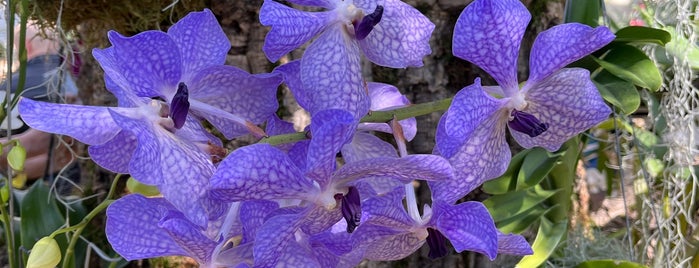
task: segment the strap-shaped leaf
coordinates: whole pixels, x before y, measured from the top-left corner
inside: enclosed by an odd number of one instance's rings
[[[565,220],[554,223],[545,218],[541,218],[541,220],[535,241],[532,245],[532,247],[534,254],[525,257],[518,263],[516,267],[537,267],[546,261],[554,251],[562,239],[567,230],[567,220]]]
[[[543,203],[547,199],[554,195],[559,190],[544,190],[538,185],[535,187],[508,193],[503,195],[495,195],[482,202],[489,210],[495,222],[499,222],[518,215],[525,212],[530,209]]]

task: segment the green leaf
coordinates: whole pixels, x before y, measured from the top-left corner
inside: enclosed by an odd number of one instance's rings
[[[7,159],[9,165],[13,170],[18,171],[23,171],[26,158],[26,152],[25,148],[18,143],[16,144],[18,145],[13,146],[10,150],[8,154]]]
[[[616,37],[613,42],[626,43],[630,42],[647,43],[652,43],[664,46],[672,40],[671,34],[667,31],[655,28],[639,26],[629,26],[619,30],[615,33]]]
[[[547,199],[555,194],[558,191],[548,191],[544,190],[538,185],[532,188],[511,192],[501,195],[495,195],[483,201],[483,203],[489,210],[495,222],[499,222],[518,215],[530,209],[543,203]]]
[[[510,233],[522,233],[531,227],[538,220],[544,215],[553,210],[560,206],[559,205],[555,205],[547,209],[542,206],[536,206],[513,217],[497,222],[496,223],[497,228],[503,233],[507,234]]]
[[[592,260],[583,262],[576,266],[576,268],[647,268],[647,266],[634,262],[627,261],[621,260],[614,260],[608,259],[606,260]]]
[[[511,190],[515,190],[516,180],[518,174],[522,164],[525,157],[528,153],[528,150],[524,150],[516,155],[512,158],[508,167],[505,173],[496,179],[490,180],[484,183],[482,187],[483,191],[490,194],[496,195],[500,194],[504,194]]]
[[[573,184],[576,177],[575,173],[580,155],[581,142],[578,136],[576,136],[564,143],[564,154],[558,163],[549,174],[549,178],[542,183],[544,189],[557,191],[550,201],[561,206],[547,214],[547,217],[557,222],[568,218],[571,204],[571,197],[573,189]]]
[[[562,153],[552,153],[540,147],[535,147],[537,148],[530,149],[523,162],[520,170],[518,174],[518,182],[517,189],[530,187],[536,185],[544,179],[546,175],[550,172],[562,155]]]
[[[567,220],[563,220],[554,224],[543,216],[540,223],[538,232],[532,247],[534,254],[526,256],[520,260],[516,267],[537,267],[545,262],[552,254],[562,239],[567,230]]]
[[[613,75],[609,71],[603,70],[592,79],[601,95],[605,100],[621,110],[621,112],[627,115],[631,114],[637,110],[640,105],[641,101],[640,95],[634,84]]]
[[[662,77],[658,69],[650,58],[642,51],[635,47],[627,45],[613,46],[603,59],[596,59],[597,62],[606,70],[618,77],[633,83],[638,86],[654,91],[658,90],[662,83]]]
[[[61,227],[65,222],[57,206],[54,198],[50,194],[49,189],[40,179],[32,185],[20,203],[20,211],[21,219],[20,223],[21,245],[25,248],[32,248],[36,241],[51,234],[55,230]],[[61,248],[65,248],[68,244],[65,236],[58,236],[56,238]]]
[[[565,4],[564,22],[567,23],[573,22],[577,22],[585,24],[590,26],[595,27],[599,25],[602,14],[604,2],[600,0],[567,0]]]

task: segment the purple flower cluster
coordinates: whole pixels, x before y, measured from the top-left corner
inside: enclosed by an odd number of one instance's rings
[[[23,98],[18,106],[23,119],[35,129],[72,136],[90,146],[89,153],[96,163],[113,172],[128,173],[141,183],[157,186],[161,195],[155,198],[132,194],[118,199],[107,210],[106,234],[113,248],[128,260],[174,255],[191,256],[204,267],[353,267],[363,260],[399,260],[428,243],[431,257],[448,255],[447,239],[456,251],[473,250],[494,259],[498,253],[521,255],[531,254],[531,248],[522,236],[499,233],[487,209],[480,202],[456,202],[481,183],[503,174],[511,156],[504,137],[507,126],[520,145],[555,150],[566,140],[606,118],[609,112],[585,70],[561,68],[605,45],[615,37],[606,29],[566,23],[540,34],[531,53],[531,78],[519,89],[515,71],[519,43],[530,15],[517,0],[476,0],[464,10],[454,30],[454,54],[482,67],[498,81],[499,87],[482,87],[479,80],[459,92],[437,128],[437,146],[433,155],[409,155],[404,146],[418,131],[414,118],[388,123],[359,123],[359,119],[370,111],[389,110],[409,105],[408,101],[394,86],[363,81],[359,62],[362,54],[376,64],[397,68],[422,65],[422,58],[431,52],[428,42],[434,25],[417,10],[398,0],[288,0],[295,4],[323,8],[318,12],[299,11],[272,0],[266,0],[260,10],[261,23],[271,27],[263,49],[272,62],[314,38],[301,59],[284,64],[269,74],[252,74],[224,64],[229,42],[210,10],[191,13],[166,31],[147,31],[128,38],[110,31],[111,47],[92,51],[105,72],[106,87],[118,98],[118,107],[96,107],[42,103]],[[261,136],[294,132],[290,124],[277,118],[276,90],[283,81],[292,91],[299,104],[311,114],[310,139],[278,147],[262,143],[241,147],[220,160],[221,142],[201,125],[206,120],[228,139],[247,134]],[[419,210],[412,182],[425,179],[432,190],[432,202]],[[393,134],[397,147],[373,135],[374,131]],[[266,133],[257,126],[266,122]]]

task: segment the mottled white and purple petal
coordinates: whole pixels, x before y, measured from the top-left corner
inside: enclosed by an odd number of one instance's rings
[[[308,147],[310,143],[310,140],[301,140],[303,141],[296,142],[291,148],[288,152],[288,156],[292,161],[300,170],[304,170],[307,165],[307,155]]]
[[[381,20],[373,29],[365,39],[359,41],[359,45],[367,58],[378,65],[395,68],[404,68],[412,66],[418,67],[423,65],[422,58],[431,53],[431,49],[429,45],[429,39],[434,28],[434,24],[415,8],[399,0],[385,0],[384,5],[384,11]],[[358,7],[371,5],[367,4],[361,4],[354,1]],[[375,7],[370,8],[369,13],[373,12]]]
[[[223,65],[231,45],[213,13],[208,8],[198,12],[191,12],[168,29],[167,34],[174,40],[181,55],[182,76],[180,81],[187,83],[199,71],[207,67],[215,65]]]
[[[316,257],[313,249],[311,249],[309,245],[303,241],[290,241],[289,245],[286,246],[284,250],[281,251],[279,255],[281,255],[274,266],[269,267],[293,267],[316,268],[329,267],[327,266],[321,266],[320,262]]]
[[[108,207],[106,213],[107,217],[105,231],[108,240],[116,252],[127,260],[133,260],[175,255],[189,255],[186,251],[174,241],[168,232],[158,226],[161,219],[169,210],[175,210],[175,208],[162,198],[147,198],[137,194],[131,194],[118,199]]]
[[[283,78],[277,74],[264,74],[252,75],[238,68],[231,66],[220,65],[210,67],[200,72],[192,79],[190,95],[190,99],[215,107],[214,109],[193,104],[191,108],[197,114],[205,118],[229,139],[249,133],[248,127],[228,118],[219,109],[225,112],[239,117],[256,124],[262,123],[278,109],[278,103],[276,97],[276,91]]]
[[[403,229],[394,229],[390,227],[381,226],[370,224],[362,224],[356,230],[353,238],[357,244],[364,244],[361,246],[366,248],[364,252],[364,258],[374,261],[383,261],[398,260],[406,257],[416,251],[424,244],[427,233],[426,229],[417,229],[413,232]]]
[[[399,91],[396,87],[387,84],[372,82],[368,82],[367,87],[371,102],[370,109],[372,111],[378,111],[389,110],[407,106],[410,105],[410,101],[403,95]],[[403,134],[407,141],[411,141],[415,136],[417,131],[417,127],[415,118],[407,118],[409,119],[400,120],[399,122],[403,130]],[[361,123],[358,129],[363,130],[381,131],[387,133],[394,133],[388,123]]]
[[[374,11],[377,5],[386,5],[385,2],[387,0],[351,0],[352,4],[356,7],[362,9],[364,12],[364,14],[368,14]],[[343,0],[337,1],[339,0],[335,0],[335,2],[339,2]]]
[[[291,160],[286,154],[268,144],[255,144],[237,149],[230,154],[220,163],[216,172],[212,177],[210,195],[215,199],[229,202],[260,199],[266,200],[287,198],[292,199],[304,199],[315,191],[313,181],[303,176],[302,172]]]
[[[122,89],[131,90],[141,97],[163,97],[168,100],[174,95],[182,74],[182,59],[177,46],[170,36],[163,32],[154,30],[140,33],[132,37],[124,37],[113,31],[108,32],[109,39],[113,46],[115,60],[119,70],[124,78],[123,85],[116,79],[117,75],[112,73],[108,73]]]
[[[354,162],[365,159],[369,159],[379,157],[392,157],[397,158],[398,156],[396,149],[389,143],[371,134],[362,132],[357,132],[350,143],[344,145],[341,150],[342,156],[346,163]]]
[[[199,119],[189,113],[185,122],[181,129],[176,130],[175,135],[184,140],[196,143],[200,143],[205,144],[210,143],[218,146],[222,146],[222,143],[220,139],[209,132],[203,127]]]
[[[506,170],[511,158],[511,153],[505,138],[506,128],[506,124],[508,117],[507,111],[500,110],[482,122],[471,135],[469,139],[458,147],[451,157],[448,158],[455,171],[455,178],[450,180],[435,182],[429,182],[435,199],[439,199],[447,203],[452,204],[487,180],[495,178],[503,174]],[[441,148],[439,146],[439,152],[444,153]]]
[[[362,204],[362,213],[363,211],[362,223],[358,229],[361,229],[363,224],[371,224],[379,226],[391,227],[397,230],[407,230],[415,227],[416,223],[407,213],[402,202],[406,192],[402,189],[395,189],[382,196],[378,196],[367,199]]]
[[[496,99],[485,93],[481,86],[480,78],[476,78],[473,84],[462,89],[455,95],[446,115],[444,115],[445,119],[444,126],[446,131],[446,135],[451,139],[455,139],[456,143],[463,143],[476,131],[483,121],[497,113],[506,104],[505,100]],[[438,144],[439,149],[443,156],[448,158],[452,157],[454,148],[444,148],[444,144]]]
[[[498,243],[498,254],[525,255],[529,255],[533,254],[533,250],[529,244],[523,236],[514,234],[510,234],[506,235],[501,233],[498,230],[498,235],[497,239]]]
[[[295,60],[282,65],[275,68],[273,72],[282,74],[284,82],[287,86],[293,95],[298,104],[303,108],[307,110],[309,109],[309,105],[311,102],[307,92],[307,89],[302,82],[300,74],[301,70],[301,60]]]
[[[589,70],[577,68],[565,68],[546,79],[527,92],[525,99],[529,104],[523,111],[537,117],[540,121],[549,125],[548,130],[533,138],[517,131],[510,131],[519,144],[526,148],[540,146],[550,151],[558,150],[565,141],[607,119],[611,111],[602,98],[590,78]]]
[[[277,202],[265,200],[250,200],[242,202],[240,209],[240,219],[243,229],[243,237],[241,243],[253,242],[258,229],[263,225],[267,216],[274,210],[280,208]]]
[[[487,209],[482,203],[470,201],[454,205],[446,204],[437,202],[433,203],[435,216],[434,214],[432,221],[440,232],[447,237],[458,253],[466,250],[478,252],[488,256],[491,261],[497,256],[498,248],[498,233],[493,220]]]
[[[370,103],[361,74],[359,49],[356,41],[346,34],[343,24],[335,24],[330,26],[309,46],[301,60],[301,77],[309,101],[306,108],[314,117],[318,111],[329,109],[340,109],[348,111],[357,119],[361,118],[368,113]]]
[[[314,206],[308,209],[304,213],[303,220],[300,226],[302,231],[309,235],[320,233],[326,231],[338,222],[342,220],[343,216],[340,207],[339,202],[334,209],[329,210],[324,207],[320,206]]]
[[[112,139],[105,143],[97,145],[93,145],[88,148],[88,151],[92,160],[100,166],[115,173],[129,174],[129,163],[138,143],[136,138],[132,133],[122,130]]]
[[[267,120],[265,131],[269,136],[295,133],[294,124],[281,119],[275,114],[272,114]]]
[[[532,47],[530,57],[530,73],[529,78],[523,90],[533,87],[539,82],[565,66],[601,48],[613,40],[615,36],[607,27],[603,26],[594,28],[580,23],[567,23],[558,25],[540,33],[536,38]]]
[[[272,27],[265,39],[263,50],[270,61],[275,62],[282,56],[299,47],[313,38],[326,28],[331,19],[332,12],[307,12],[294,9],[272,0],[265,0],[260,11],[260,21],[262,25],[268,26]]]
[[[150,98],[142,97],[138,97],[134,92],[125,90],[118,86],[110,76],[105,74],[104,78],[105,82],[105,86],[108,91],[115,95],[118,101],[117,106],[120,107],[136,107],[150,101]],[[93,50],[94,53],[97,50]]]
[[[518,0],[476,0],[467,6],[460,15],[455,25],[453,40],[453,54],[458,57],[471,62],[477,65],[491,75],[503,89],[507,97],[514,93],[518,90],[517,69],[517,62],[519,49],[523,35],[531,16],[523,4]]]
[[[312,137],[307,152],[307,159],[306,176],[318,182],[322,187],[327,184],[330,179],[332,173],[335,169],[336,155],[346,143],[350,141],[356,129],[357,121],[351,114],[342,110],[332,109],[330,110],[322,110],[312,117],[310,128]]]
[[[96,107],[79,105],[57,104],[39,101],[35,101],[27,98],[21,98],[18,104],[19,113],[23,121],[32,128],[47,132],[70,136],[88,145],[102,144],[108,141],[118,134],[122,127],[115,123],[106,107]]]
[[[149,86],[144,87],[134,84],[124,76],[129,72],[122,72],[120,63],[117,57],[113,46],[103,49],[96,48],[92,50],[92,55],[98,62],[104,71],[105,75],[105,82],[107,90],[115,95],[119,103],[119,107],[136,107],[140,101],[138,96],[145,97],[157,96],[161,93],[157,89]]]
[[[218,244],[202,233],[202,229],[188,220],[181,212],[175,210],[171,210],[162,218],[158,225],[160,227],[170,234],[173,240],[189,253],[187,255],[194,258],[201,264],[207,264],[211,262],[212,253],[217,245]]]
[[[416,179],[431,181],[449,181],[454,180],[454,171],[450,163],[445,158],[435,155],[419,155],[415,154],[400,158],[389,158],[385,157],[369,159],[348,163],[338,170],[333,176],[333,180],[336,185],[343,185],[348,184],[356,180],[375,177],[386,177],[395,179],[404,183],[408,183]]]
[[[336,5],[336,0],[287,0],[288,2],[299,5],[306,6],[322,7],[324,8],[331,9],[335,7]]]
[[[280,258],[279,252],[284,252],[289,244],[295,241],[294,235],[299,227],[303,214],[284,214],[282,215],[275,216],[266,221],[262,227],[258,231],[255,238],[255,242],[253,252],[256,267],[274,267],[274,266]]]
[[[253,254],[253,243],[246,243],[221,251],[215,258],[214,262],[222,266],[226,265],[237,264],[237,266],[231,266],[237,268],[247,268],[253,266],[254,259]]]

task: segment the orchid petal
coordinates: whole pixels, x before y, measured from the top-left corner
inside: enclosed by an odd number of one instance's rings
[[[253,241],[257,231],[263,224],[267,216],[274,210],[279,208],[279,206],[276,202],[264,200],[251,200],[242,202],[240,209],[240,219],[243,229],[243,239],[241,243],[245,243]]]
[[[296,199],[304,199],[307,194],[314,189],[313,182],[302,174],[300,169],[281,151],[267,144],[255,144],[237,149],[227,156],[219,165],[218,169],[211,179],[211,188],[210,195],[215,199],[229,202],[258,199],[268,200],[285,198]]]
[[[331,176],[330,175],[335,169],[336,155],[346,143],[348,143],[356,129],[357,122],[350,113],[342,110],[322,110],[312,117],[311,127],[311,132],[312,138],[307,151],[307,162],[306,175],[316,181],[322,186],[326,185]]]
[[[210,263],[213,251],[217,244],[203,234],[200,227],[187,220],[181,212],[172,210],[168,212],[158,225],[169,233],[173,239],[189,253],[188,255],[196,259],[201,263]]]
[[[523,236],[514,234],[510,234],[506,235],[501,233],[498,230],[498,235],[497,239],[498,243],[498,253],[516,255],[529,255],[533,254],[532,248]]]
[[[481,253],[487,256],[492,260],[497,256],[498,247],[497,230],[493,220],[487,209],[482,203],[470,201],[456,205],[441,204],[435,205],[434,212],[438,217],[436,220],[436,226],[441,233],[450,240],[457,252],[461,252],[465,250],[473,251]]]
[[[307,234],[310,235],[316,234],[324,231],[330,228],[339,221],[343,218],[339,203],[335,208],[329,210],[324,207],[320,206],[314,206],[310,208],[303,212],[303,220],[300,226],[302,231]]]
[[[106,107],[95,107],[78,105],[58,104],[32,100],[27,98],[21,98],[18,105],[19,112],[24,122],[31,127],[43,131],[70,136],[82,142],[90,145],[101,144],[108,141],[118,134],[121,129],[114,121]]]
[[[331,0],[286,0],[289,2],[299,5],[306,6],[321,7],[329,9],[331,9],[335,7],[335,1]]]
[[[109,242],[116,252],[128,260],[142,259],[174,255],[188,255],[186,251],[175,242],[167,232],[158,226],[160,220],[168,210],[174,210],[175,208],[162,198],[146,198],[137,194],[131,194],[118,199],[107,208],[106,216],[107,215],[105,231]]]
[[[369,133],[357,132],[350,143],[344,145],[341,150],[342,156],[346,163],[354,162],[365,159],[369,159],[379,157],[393,157],[397,159],[398,155],[395,148],[389,143]]]
[[[122,67],[120,61],[117,57],[114,46],[103,49],[94,48],[92,52],[93,56],[98,62],[104,71],[106,88],[115,95],[119,102],[119,107],[135,107],[137,103],[140,103],[139,97],[148,97],[161,95],[157,88],[150,86],[143,87],[139,86],[134,87],[129,80],[125,77],[128,73],[121,70]]]
[[[539,82],[569,64],[601,48],[613,40],[616,36],[606,27],[602,26],[595,28],[582,24],[576,23],[565,23],[567,24],[558,25],[540,33],[535,40],[530,55],[530,74],[527,84],[524,88],[529,88],[534,86]]]
[[[458,57],[471,62],[477,65],[493,77],[504,90],[505,94],[513,94],[518,90],[517,69],[518,52],[524,32],[531,17],[528,11],[519,0],[481,0],[473,2],[465,8],[459,17],[454,28],[453,45],[453,54]]]
[[[329,21],[332,13],[328,12],[307,12],[294,9],[272,0],[265,0],[260,11],[260,21],[262,25],[273,27],[267,35],[263,46],[263,50],[270,61],[274,62],[278,61],[280,57],[299,47],[310,40],[324,29]]]
[[[503,174],[506,170],[512,156],[505,138],[506,121],[508,116],[506,111],[500,111],[495,113],[480,124],[465,143],[461,144],[453,155],[448,158],[455,171],[455,178],[450,180],[435,182],[429,182],[433,193],[433,197],[444,201],[448,203],[453,203],[477,187],[485,181],[495,178]],[[439,152],[443,153],[441,147]]]
[[[209,9],[198,12],[191,12],[168,29],[167,33],[174,41],[179,49],[181,55],[182,75],[181,81],[186,83],[190,81],[192,75],[207,67],[217,65],[224,65],[227,53],[230,49],[231,45],[229,40],[223,31],[214,15]]]
[[[378,196],[367,199],[362,203],[363,219],[363,223],[359,228],[360,230],[363,224],[368,224],[389,227],[396,229],[408,230],[414,227],[415,223],[413,219],[407,214],[402,201],[405,195],[405,191],[402,189],[396,189],[387,193],[383,196]]]
[[[419,179],[431,181],[447,181],[454,180],[454,171],[449,162],[441,156],[431,155],[410,155],[400,158],[387,158],[383,157],[363,160],[346,164],[333,175],[333,179],[337,185],[346,184],[356,180],[373,177],[389,177],[400,181],[404,183],[408,183],[415,179]]]
[[[359,41],[359,44],[365,56],[371,61],[379,65],[394,68],[403,68],[411,66],[419,67],[423,65],[422,58],[431,53],[431,49],[429,45],[429,39],[434,28],[434,24],[415,8],[399,0],[386,0],[384,4],[384,12],[380,22],[376,25],[366,38]],[[362,4],[357,5],[356,0],[355,3],[358,7]]]
[[[157,31],[146,31],[138,34],[132,37],[124,37],[113,31],[109,31],[108,36],[110,41],[113,45],[116,62],[119,66],[118,70],[122,73],[124,78],[128,84],[119,84],[119,80],[115,80],[119,86],[126,90],[130,89],[139,96],[144,97],[154,97],[159,96],[168,99],[175,93],[176,87],[182,76],[182,60],[178,50],[168,49],[177,47],[172,38],[163,32]],[[109,77],[116,78],[116,74],[108,73]]]
[[[535,137],[531,137],[517,131],[510,131],[519,144],[526,148],[540,146],[550,151],[557,151],[563,143],[572,137],[592,127],[608,118],[611,110],[604,102],[595,86],[590,79],[589,71],[577,68],[571,68],[561,70],[540,83],[534,88],[528,91],[525,98],[529,104],[523,111],[533,115],[543,122],[549,125],[548,130]]]
[[[221,65],[222,66],[213,66],[201,71],[193,79],[191,86],[190,97],[208,105],[214,106],[215,110],[204,110],[200,108],[193,107],[197,114],[205,118],[229,139],[249,133],[248,127],[227,118],[219,109],[242,118],[256,124],[260,124],[276,111],[278,107],[276,96],[277,89],[281,81],[281,76],[274,74],[251,75],[237,67]]]
[[[273,72],[282,74],[284,82],[287,86],[293,95],[298,104],[303,108],[308,110],[311,100],[307,92],[308,91],[301,80],[300,72],[301,72],[301,60],[296,60],[287,63],[275,68]]]
[[[328,28],[309,46],[301,60],[301,77],[306,90],[306,95],[309,99],[307,110],[314,116],[318,111],[329,109],[341,109],[352,113],[357,120],[367,114],[370,103],[361,74],[359,53],[357,43],[346,34],[342,24],[335,24]]]
[[[129,168],[129,164],[132,156],[137,146],[137,140],[134,135],[127,131],[120,131],[114,138],[103,144],[89,146],[88,151],[92,160],[100,166],[115,173],[121,173],[126,174],[130,173]]]
[[[365,244],[366,249],[364,258],[375,261],[383,261],[398,260],[406,257],[419,249],[424,244],[427,233],[425,229],[418,229],[425,232],[410,232],[406,230],[396,230],[391,228],[369,224],[362,224],[357,230],[355,236],[359,243]]]
[[[279,251],[284,252],[289,244],[294,240],[294,235],[300,224],[300,214],[286,214],[273,217],[267,221],[265,223],[258,231],[255,240],[253,251],[254,258],[256,267],[273,267],[276,262],[280,259]]]

